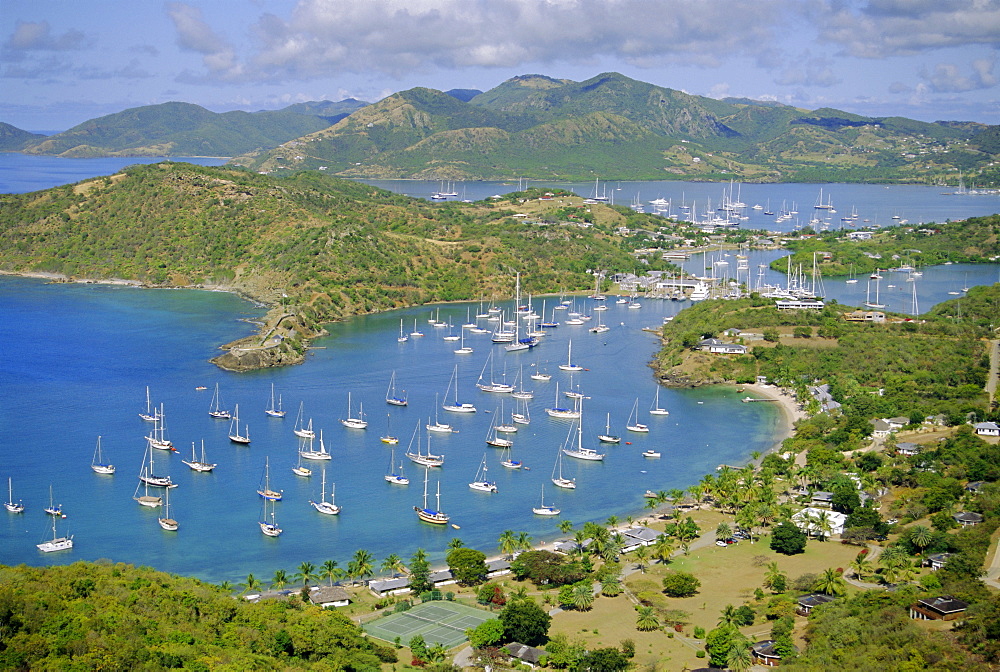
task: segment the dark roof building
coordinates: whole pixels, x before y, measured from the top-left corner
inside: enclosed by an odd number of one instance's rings
[[[835,598],[832,596],[820,593],[811,593],[813,594],[804,595],[798,598],[798,606],[796,610],[799,615],[808,616],[814,608],[833,601]]]
[[[973,512],[961,512],[953,515],[953,519],[963,527],[972,526],[983,522],[984,518],[981,514]]]
[[[967,609],[968,604],[949,595],[943,595],[938,597],[922,599],[910,607],[910,618],[922,620],[956,620]]]
[[[503,648],[513,657],[533,667],[537,666],[541,658],[545,653],[543,650],[515,642],[511,642]]]
[[[768,666],[779,666],[781,661],[781,656],[775,649],[775,640],[764,640],[752,644],[751,648],[753,657],[757,664]]]

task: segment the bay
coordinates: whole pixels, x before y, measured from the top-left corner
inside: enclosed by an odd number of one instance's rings
[[[217,344],[250,331],[261,310],[231,295],[190,290],[151,290],[103,285],[49,284],[37,279],[0,277],[0,346],[7,362],[0,373],[0,435],[4,444],[0,480],[13,479],[15,499],[24,500],[26,513],[0,515],[0,563],[39,565],[108,558],[217,581],[269,576],[277,569],[335,558],[343,567],[356,549],[365,548],[380,559],[392,552],[407,557],[419,546],[440,563],[452,536],[491,555],[502,530],[525,531],[540,541],[557,537],[556,520],[531,514],[544,484],[546,502],[562,509],[561,521],[603,521],[610,515],[642,515],[645,489],[686,488],[721,463],[741,464],[751,452],[769,449],[783,422],[773,404],[741,404],[735,389],[661,390],[660,401],[670,416],[649,416],[656,386],[648,365],[658,340],[641,328],[659,325],[680,306],[668,301],[647,301],[640,311],[611,303],[603,318],[613,329],[598,337],[584,326],[555,328],[532,352],[506,353],[483,334],[465,339],[476,351],[464,357],[428,321],[431,309],[413,309],[367,316],[332,324],[304,365],[247,374],[225,373],[207,362]],[[476,414],[437,413],[460,432],[431,438],[433,451],[447,456],[444,468],[430,470],[430,491],[441,482],[442,507],[462,529],[434,527],[418,521],[412,507],[421,504],[423,472],[406,460],[409,487],[392,486],[383,480],[392,449],[378,440],[388,427],[399,437],[398,462],[413,433],[434,415],[436,398],[443,397],[456,363],[460,397],[479,406]],[[564,461],[564,472],[580,485],[575,491],[557,490],[549,481],[557,453],[572,426],[543,413],[572,382],[558,367],[573,340],[573,358],[587,368],[571,380],[586,394],[583,443],[592,447],[610,412],[613,432],[625,435],[624,424],[635,401],[651,433],[624,437],[622,445],[608,447],[605,462]],[[500,467],[498,451],[484,443],[491,420],[500,410],[500,397],[474,389],[491,350],[497,380],[543,368],[553,375],[551,382],[529,381],[531,424],[514,434],[513,456],[531,468],[515,472]],[[168,434],[180,453],[155,451],[156,471],[169,474],[180,486],[171,491],[172,516],[182,525],[176,534],[159,529],[156,510],[140,507],[132,499],[150,425],[139,420],[148,384],[154,403],[164,403]],[[311,480],[292,475],[298,446],[291,427],[300,401],[334,457],[326,465],[328,483],[335,483],[340,516],[322,516],[307,503],[320,497],[321,463],[313,463]],[[285,534],[276,539],[264,538],[257,526],[262,507],[257,493],[266,457],[271,461],[271,487],[285,491],[275,515]],[[69,552],[43,555],[34,546],[52,532],[44,509],[50,484],[68,516],[59,521],[60,531],[75,535],[77,545]],[[228,441],[229,423],[208,417],[212,389],[217,382],[230,410],[237,402],[253,443],[243,448]],[[206,475],[190,471],[180,460],[202,441],[217,470]],[[484,453],[500,492],[491,495],[468,489]],[[98,434],[107,458],[118,466],[114,476],[96,475],[89,466]],[[349,430],[338,422],[347,414],[348,392],[370,422],[368,430]],[[440,307],[440,319],[458,326],[480,305],[457,304]],[[384,404],[388,382],[395,370],[397,391],[405,389],[411,404],[401,408]],[[272,382],[289,414],[281,421],[264,415]],[[400,319],[409,333],[415,321],[426,337],[397,343]],[[662,451],[660,460],[641,457],[648,447]],[[513,399],[502,394],[508,418]]]
[[[167,161],[187,162],[207,166],[216,166],[225,164],[228,159],[217,157],[112,157],[90,158],[67,158],[55,156],[39,156],[8,152],[0,154],[0,193],[25,193],[73,183],[89,178],[114,174],[129,165],[156,163]]]

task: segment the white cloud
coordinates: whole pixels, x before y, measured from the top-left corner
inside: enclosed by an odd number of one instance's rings
[[[168,2],[164,7],[175,28],[177,44],[183,49],[201,54],[203,64],[208,71],[208,79],[238,81],[244,73],[243,67],[238,61],[235,49],[230,43],[212,29],[204,20],[200,9],[181,2]],[[179,81],[199,82],[203,77],[182,70],[178,77]]]
[[[990,88],[996,85],[997,79],[993,72],[995,60],[991,59],[982,59],[971,62],[972,73],[968,75],[962,74],[960,68],[954,64],[946,63],[937,64],[932,71],[925,71],[921,73],[922,78],[928,82],[932,90],[937,93],[955,93]]]

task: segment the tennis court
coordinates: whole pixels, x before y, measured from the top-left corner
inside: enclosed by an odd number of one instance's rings
[[[494,616],[485,611],[457,603],[444,601],[434,601],[417,605],[406,611],[391,614],[363,626],[364,630],[372,636],[393,643],[397,637],[402,645],[407,645],[413,636],[422,635],[426,643],[431,644],[439,643],[449,649],[466,641],[465,629],[475,627]]]

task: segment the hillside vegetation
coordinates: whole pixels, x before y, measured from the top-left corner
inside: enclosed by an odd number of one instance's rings
[[[465,102],[442,92],[421,88],[396,93],[357,112],[333,126],[305,136],[283,146],[238,157],[237,163],[269,172],[319,167],[349,177],[448,179],[504,179],[514,175],[538,179],[735,179],[763,181],[957,182],[956,171],[964,171],[967,179],[994,160],[996,143],[988,125],[928,123],[898,117],[872,118],[827,108],[811,111],[778,104],[739,100],[716,100],[633,80],[616,73],[604,73],[581,83],[535,75],[516,77]]]

